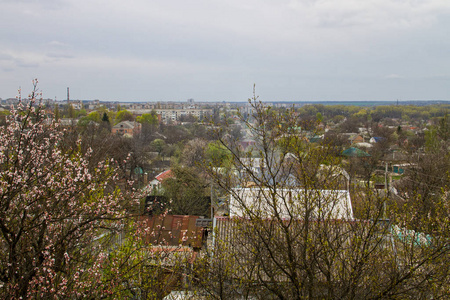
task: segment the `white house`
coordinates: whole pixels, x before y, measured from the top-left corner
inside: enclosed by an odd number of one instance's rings
[[[272,188],[258,188],[237,188],[233,189],[230,199],[230,217],[245,217],[251,214],[256,214],[262,218],[271,219],[276,215],[282,219],[305,219],[306,216],[311,219],[318,220],[353,220],[353,211],[349,191],[347,190],[283,189],[278,189],[274,191]]]

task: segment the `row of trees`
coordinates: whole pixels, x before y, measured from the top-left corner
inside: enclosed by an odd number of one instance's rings
[[[53,112],[53,115],[56,120],[60,120],[62,118],[79,119],[81,123],[85,124],[91,122],[101,123],[105,121],[113,124],[117,124],[123,121],[136,121],[142,124],[155,125],[159,123],[155,110],[150,113],[146,113],[140,116],[136,117],[129,111],[125,109],[122,110],[119,105],[117,111],[111,111],[104,107],[101,107],[98,109],[89,113],[83,108],[79,109],[75,109],[71,104],[65,104],[61,111],[59,105],[55,105]]]
[[[375,122],[378,122],[384,119],[401,119],[413,122],[416,120],[427,121],[433,118],[438,118],[443,117],[450,108],[448,104],[415,106],[417,105],[384,105],[369,107],[362,107],[350,105],[329,105],[316,104],[312,105],[307,105],[298,109],[298,114],[304,118],[317,118],[318,114],[327,121],[333,121],[336,123],[341,121],[345,118],[353,118],[366,120],[369,118]]]

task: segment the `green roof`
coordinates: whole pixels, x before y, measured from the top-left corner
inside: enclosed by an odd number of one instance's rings
[[[354,147],[350,147],[342,152],[342,155],[348,157],[366,157],[370,156],[369,154],[364,151]]]

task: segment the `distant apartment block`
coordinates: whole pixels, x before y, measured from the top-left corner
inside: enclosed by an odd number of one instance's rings
[[[199,119],[201,119],[212,114],[212,109],[158,109],[157,108],[156,113],[161,115],[161,119],[166,122],[169,121],[177,121],[183,116],[187,116],[191,115]]]
[[[82,101],[78,100],[76,101],[70,101],[70,104],[74,109],[79,110],[84,108]]]
[[[99,107],[100,105],[100,101],[98,100],[92,100],[94,101],[89,101],[88,105],[87,106],[89,110],[93,110]]]
[[[183,109],[155,109],[151,110],[145,109],[129,109],[135,115],[141,115],[145,113],[151,113],[153,110],[159,116],[161,121],[165,123],[170,122],[174,122],[179,121],[182,116],[187,116],[191,115],[199,119],[203,119],[205,117],[212,115],[214,109],[196,109],[187,108]]]

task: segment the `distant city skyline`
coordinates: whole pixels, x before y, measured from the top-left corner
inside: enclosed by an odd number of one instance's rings
[[[19,86],[25,96],[31,89],[31,80],[38,77],[44,98],[64,100],[69,86],[71,99],[99,99],[103,101],[185,101],[191,98],[198,102],[245,101],[252,96],[253,84],[256,84],[256,94],[264,101],[371,101],[450,100],[450,0],[384,0],[362,1],[355,0],[223,1],[158,1],[136,0],[125,1],[25,0],[0,0],[0,95],[3,99],[16,96]]]

